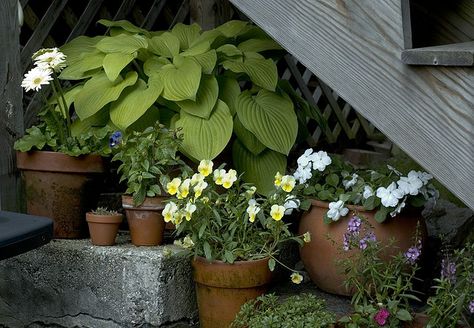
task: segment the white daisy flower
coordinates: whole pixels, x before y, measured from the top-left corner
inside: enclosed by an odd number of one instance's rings
[[[28,72],[24,75],[24,79],[20,85],[27,91],[33,90],[38,91],[41,89],[42,85],[48,85],[53,78],[51,76],[51,70],[39,67],[35,67]]]

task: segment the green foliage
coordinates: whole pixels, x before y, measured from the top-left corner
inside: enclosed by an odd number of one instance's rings
[[[257,157],[262,152],[271,150],[286,157],[297,137],[298,125],[295,107],[302,108],[304,102],[288,84],[279,87],[276,63],[270,54],[277,54],[283,49],[259,28],[243,21],[230,21],[210,31],[202,31],[198,25],[176,24],[171,31],[146,31],[126,21],[113,22],[101,19],[100,24],[110,27],[110,36],[90,38],[80,36],[62,47],[67,57],[68,68],[59,76],[64,79],[79,80],[84,86],[72,99],[79,116],[83,120],[110,106],[110,121],[122,130],[134,129],[134,123],[152,111],[175,113],[169,128],[180,127],[184,136],[181,151],[193,160],[214,159],[228,146],[233,132],[240,144],[254,155],[237,160],[234,153],[234,162],[240,160],[240,167],[246,169],[259,163],[259,169],[268,170]],[[243,178],[256,184],[260,192],[266,193],[271,190],[265,178],[249,172]],[[284,172],[282,163],[287,161],[279,160],[279,169]]]
[[[132,195],[135,206],[142,204],[146,197],[154,197],[163,193],[162,186],[166,184],[169,180],[169,174],[175,171],[175,175],[190,168],[176,155],[181,142],[180,136],[179,138],[177,131],[166,128],[158,122],[153,127],[149,127],[140,132],[134,131],[124,137],[118,146],[118,150],[113,157],[112,161],[121,161],[118,171],[121,175],[120,182],[126,181],[127,185],[126,193]]]
[[[304,294],[291,296],[283,300],[273,294],[267,294],[259,297],[244,304],[231,325],[232,328],[283,328],[330,327],[335,323],[335,315],[326,310],[326,305],[324,301],[311,294]]]
[[[109,210],[108,208],[104,207],[98,207],[90,212],[95,215],[116,215],[120,214],[116,211],[114,210]]]
[[[474,303],[474,284],[473,280],[474,264],[474,242],[470,242],[461,249],[455,251],[453,255],[446,255],[442,264],[443,268],[441,277],[435,280],[435,284],[433,287],[435,290],[435,295],[429,298],[427,302],[429,308],[426,312],[430,319],[427,328],[455,328],[460,321],[469,328],[468,317],[473,315],[471,310],[469,309],[470,303]]]

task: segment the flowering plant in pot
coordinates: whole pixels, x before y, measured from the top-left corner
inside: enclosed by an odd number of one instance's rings
[[[164,221],[171,221],[176,224],[178,235],[187,235],[193,244],[193,252],[195,256],[193,263],[196,284],[201,327],[222,327],[230,324],[242,304],[264,292],[271,277],[271,272],[279,261],[276,256],[282,243],[293,240],[302,244],[309,236],[293,236],[289,229],[289,223],[285,223],[282,218],[294,209],[299,207],[299,200],[292,194],[296,180],[290,176],[282,176],[271,195],[266,198],[258,197],[255,186],[242,182],[236,171],[232,169],[226,171],[222,165],[213,171],[213,162],[209,160],[202,160],[198,168],[199,172],[190,177],[175,178],[167,186],[167,192],[174,196],[166,205],[163,211]],[[302,276],[293,271],[291,279],[297,283],[301,282]]]
[[[293,176],[299,183],[296,187],[299,193],[310,199],[312,203],[310,210],[304,214],[300,223],[300,231],[310,231],[313,237],[310,243],[301,248],[302,260],[312,279],[319,287],[327,291],[339,294],[349,294],[342,284],[344,277],[338,271],[332,259],[337,258],[337,244],[333,244],[326,236],[328,235],[333,239],[344,232],[346,222],[352,213],[362,213],[374,227],[374,233],[381,242],[388,244],[390,237],[396,238],[392,255],[397,254],[396,247],[404,249],[409,247],[416,227],[421,224],[422,233],[425,229],[421,216],[421,210],[416,210],[427,202],[435,201],[438,192],[430,183],[431,175],[424,172],[410,171],[406,176],[390,166],[376,170],[370,169],[357,169],[337,156],[330,157],[326,152],[309,149],[297,160],[298,166]]]
[[[87,228],[83,219],[86,208],[94,207],[99,188],[96,184],[100,173],[104,170],[101,155],[110,155],[110,150],[107,144],[108,136],[112,128],[107,125],[108,119],[100,122],[82,121],[76,117],[74,108],[71,103],[70,91],[63,88],[58,79],[58,75],[66,66],[66,56],[56,48],[38,50],[33,56],[34,67],[26,74],[22,84],[26,91],[40,91],[45,86],[51,86],[52,96],[44,100],[44,106],[38,114],[39,121],[37,125],[33,126],[26,130],[26,135],[15,142],[14,147],[17,151],[17,165],[25,179],[27,206],[28,213],[54,218],[54,238],[77,238],[84,237]]]
[[[99,207],[86,213],[86,220],[88,223],[91,239],[92,245],[106,246],[110,246],[115,244],[115,240],[119,227],[119,226],[123,219],[123,215],[114,210],[110,210],[103,207]]]
[[[179,174],[188,170],[188,166],[178,157],[178,151],[181,141],[177,131],[166,128],[157,121],[154,126],[149,127],[140,132],[132,131],[124,136],[118,131],[111,136],[111,144],[116,150],[112,160],[122,162],[117,169],[121,176],[120,182],[126,181],[127,188],[122,198],[122,203],[126,213],[133,245],[157,245],[161,243],[165,224],[161,215],[161,211],[164,206],[163,202],[166,197],[163,187],[167,185],[170,180],[170,174]]]

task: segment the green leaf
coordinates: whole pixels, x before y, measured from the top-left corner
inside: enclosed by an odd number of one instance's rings
[[[236,115],[234,118],[234,132],[239,140],[245,147],[248,150],[254,155],[258,155],[267,148],[267,147],[258,140],[249,130],[244,127]]]
[[[59,76],[60,79],[71,80],[77,80],[84,79],[91,76],[96,72],[95,70],[102,67],[105,56],[105,53],[96,52],[98,53],[87,53],[80,56],[81,60],[74,60],[69,63],[67,67],[63,70]]]
[[[364,209],[368,210],[372,210],[374,209],[376,205],[375,200],[376,196],[374,195],[373,195],[369,197],[368,198],[363,200],[363,205]]]
[[[173,58],[174,56],[178,55],[179,51],[180,43],[179,39],[174,35],[169,32],[166,32],[161,35],[152,37],[149,41],[148,49],[155,54],[169,58]]]
[[[86,36],[79,36],[62,46],[60,49],[66,56],[66,62],[67,66],[82,60],[84,59],[84,54],[96,53],[98,52],[96,46],[98,42],[105,38],[105,36],[88,37]]]
[[[337,186],[339,183],[339,176],[333,173],[326,177],[326,183],[332,186],[337,187]]]
[[[410,321],[412,320],[412,316],[408,311],[404,309],[401,309],[397,311],[396,316],[399,320],[404,321]]]
[[[258,138],[264,145],[273,150],[284,154],[288,154],[295,141],[297,134],[297,119],[293,109],[293,105],[290,99],[285,95],[280,97],[278,94],[263,89],[254,97],[248,91],[242,92],[237,98],[235,103],[237,114],[242,124]]]
[[[14,149],[23,152],[29,151],[35,147],[40,150],[47,144],[49,140],[49,136],[43,133],[37,126],[33,126],[25,131],[28,132],[21,138],[14,142]]]
[[[106,19],[102,19],[97,22],[98,23],[107,27],[119,27],[126,31],[130,32],[131,33],[139,33],[147,35],[150,33],[146,30],[138,27],[126,20],[111,21]]]
[[[195,62],[201,66],[203,73],[207,74],[211,74],[213,71],[216,65],[217,61],[217,56],[216,51],[213,49],[209,51],[192,57],[191,57]]]
[[[151,77],[148,82],[148,84],[140,78],[135,85],[125,89],[117,101],[113,102],[110,108],[110,117],[113,123],[122,130],[124,130],[141,117],[155,102],[160,95],[163,89],[163,85],[159,79],[155,77]]]
[[[212,253],[211,248],[208,242],[206,240],[203,244],[203,248],[206,259],[210,261],[211,259],[212,261]]]
[[[274,188],[273,182],[275,174],[278,172],[285,172],[287,163],[285,156],[277,152],[268,149],[262,152],[257,156],[254,155],[249,151],[236,139],[233,144],[232,151],[233,162],[237,171],[243,174],[244,181],[252,183],[257,187],[257,191],[262,194],[269,194]]]
[[[218,83],[216,79],[213,75],[203,75],[198,90],[195,101],[190,100],[186,100],[177,102],[178,106],[183,110],[190,114],[203,118],[208,119],[216,103],[218,97],[219,89]]]
[[[271,91],[275,91],[278,79],[278,75],[277,68],[275,64],[272,59],[256,58],[245,58],[243,62],[236,60],[227,60],[222,63],[224,68],[236,73],[243,73],[247,74],[252,82],[257,85],[263,88]]]
[[[176,36],[179,40],[181,50],[185,50],[189,48],[198,37],[199,37],[201,29],[199,25],[195,23],[191,25],[186,25],[181,23],[177,23],[170,32]]]
[[[332,219],[327,216],[327,214],[325,214],[323,218],[323,222],[326,224],[329,224],[333,222]]]
[[[278,43],[271,39],[248,39],[238,45],[238,49],[242,51],[243,52],[258,52],[270,50],[282,50],[282,48]]]
[[[121,53],[110,53],[105,56],[103,60],[103,64],[104,70],[106,74],[110,81],[115,81],[119,75],[122,70],[136,57],[136,53],[127,54]]]
[[[320,200],[329,200],[331,196],[331,193],[327,190],[323,190],[319,191],[317,195]]]
[[[223,34],[219,31],[215,29],[205,31],[197,38],[192,42],[191,47],[203,42],[209,42],[212,46],[215,40],[218,39],[225,38]]]
[[[230,44],[226,44],[216,49],[217,54],[220,55],[220,60],[222,60],[222,58],[227,59],[234,57],[242,57],[243,55],[242,51],[238,49],[235,45]]]
[[[217,27],[216,30],[220,32],[226,37],[234,37],[238,35],[242,32],[246,30],[245,29],[248,24],[248,22],[236,20],[231,20]]]
[[[189,99],[195,101],[201,78],[201,67],[192,59],[184,57],[175,57],[175,63],[166,65],[161,68],[158,73],[161,80],[162,80],[164,88],[163,93],[163,97],[168,100],[177,101]]]
[[[274,259],[272,258],[270,258],[268,262],[268,266],[270,270],[270,271],[274,271],[276,263]]]
[[[98,74],[86,82],[83,88],[76,97],[75,106],[76,111],[80,119],[84,119],[91,116],[96,113],[107,104],[117,99],[126,87],[134,84],[137,80],[137,72],[129,72],[123,80],[120,76],[116,81],[112,82],[107,78],[105,73]]]
[[[235,259],[234,255],[229,250],[225,250],[224,255],[224,257],[227,263],[232,263],[230,264],[234,263]]]
[[[226,104],[219,99],[208,120],[200,118],[196,116],[188,114],[184,111],[181,112],[180,119],[176,121],[175,126],[182,129],[184,139],[183,140],[182,148],[184,152],[196,160],[209,159],[215,158],[224,149],[231,137],[233,124],[232,117]]]
[[[225,76],[218,76],[217,78],[219,86],[219,98],[227,104],[233,116],[236,112],[235,107],[235,102],[238,96],[240,95],[241,91],[238,81],[234,78]]]
[[[389,212],[391,211],[389,208],[382,206],[376,213],[374,217],[377,222],[381,223],[385,221]]]
[[[151,76],[156,74],[161,68],[162,67],[171,63],[167,58],[154,56],[145,61],[143,65],[143,68],[144,72],[147,76]]]
[[[143,36],[137,35],[130,35],[121,34],[111,37],[106,37],[98,42],[96,47],[101,51],[107,53],[124,53],[128,54],[133,53],[137,51],[142,48],[147,48],[148,44],[147,40]]]
[[[300,208],[302,211],[306,211],[310,209],[312,204],[311,202],[312,201],[308,199],[304,199],[300,204]]]
[[[161,112],[161,108],[159,109],[155,106],[153,105],[141,116],[133,123],[127,128],[127,131],[142,131],[149,127],[154,125],[156,121],[158,121],[162,122]]]
[[[207,227],[207,224],[202,224],[199,230],[198,235],[199,238],[203,238],[202,237]]]
[[[204,42],[199,43],[190,48],[185,51],[180,53],[181,56],[194,56],[203,54],[209,51],[210,49],[210,44],[208,41],[204,41]]]

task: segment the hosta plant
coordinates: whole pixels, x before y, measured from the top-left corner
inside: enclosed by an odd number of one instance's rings
[[[376,210],[375,219],[379,222],[383,222],[389,217],[394,217],[406,207],[422,207],[427,201],[434,202],[438,198],[438,192],[430,182],[432,176],[425,172],[411,170],[406,175],[389,166],[375,170],[369,169],[357,169],[349,163],[344,162],[339,156],[330,156],[324,151],[315,151],[308,149],[297,160],[298,166],[293,175],[298,182],[297,190],[307,197],[329,202],[329,209],[323,218],[326,223],[338,220],[349,213],[347,204],[363,206],[367,210]]]
[[[62,71],[60,78],[76,82],[75,86],[66,94],[66,99],[73,103],[79,118],[92,124],[105,116],[121,130],[136,129],[145,121],[160,119],[162,123],[171,128],[178,128],[183,132],[182,152],[194,160],[215,158],[231,143],[234,167],[244,173],[243,179],[256,183],[260,191],[267,192],[272,188],[271,179],[277,171],[285,172],[286,158],[296,139],[298,131],[298,122],[307,123],[300,115],[309,115],[319,120],[318,112],[310,108],[286,82],[279,82],[274,55],[281,55],[281,47],[257,27],[242,21],[231,21],[209,31],[204,31],[196,24],[190,25],[178,24],[168,31],[147,31],[126,21],[113,21],[102,20],[98,22],[109,27],[110,35],[93,37],[78,37],[61,48],[67,56],[68,67]],[[298,118],[295,108],[301,109]]]

